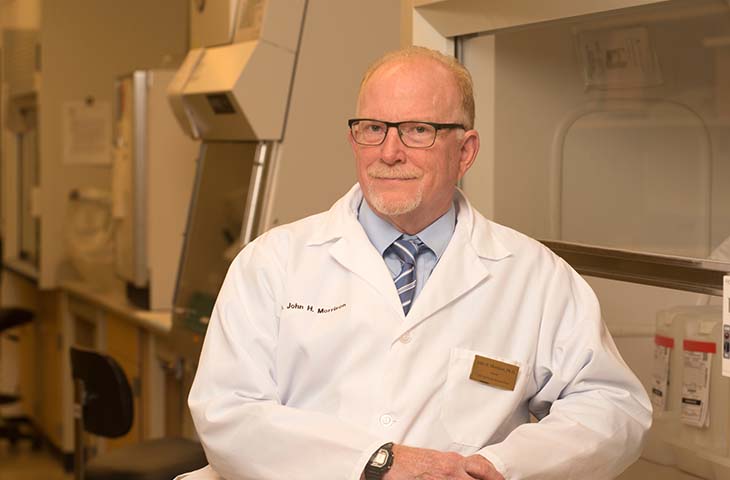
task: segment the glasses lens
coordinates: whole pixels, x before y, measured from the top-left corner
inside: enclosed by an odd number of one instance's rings
[[[366,145],[379,145],[383,141],[387,131],[387,125],[381,122],[369,120],[362,120],[352,124],[352,131],[354,139],[358,143]]]
[[[399,127],[400,136],[405,145],[418,148],[429,147],[435,142],[436,134],[436,129],[434,126],[424,123],[411,122],[407,123],[402,123]]]

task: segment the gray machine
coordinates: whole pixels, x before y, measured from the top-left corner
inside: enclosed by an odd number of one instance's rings
[[[194,191],[189,214],[174,303],[172,339],[176,349],[192,362],[196,361],[213,305],[230,263],[243,246],[268,228],[326,209],[356,181],[346,134],[346,119],[353,115],[360,76],[371,61],[399,44],[399,2],[380,0],[363,5],[358,2],[327,2],[320,0],[244,0],[236,2],[198,2],[192,11],[191,37],[192,48],[170,85],[168,96],[181,126],[191,136],[202,141]],[[378,23],[378,35],[368,26]]]
[[[179,129],[166,101],[166,90],[173,77],[173,71],[159,70],[139,70],[118,78],[115,87],[115,142],[113,151],[112,202],[115,221],[115,272],[126,282],[128,298],[141,309],[166,310],[171,308],[177,267],[182,247],[182,235],[185,225],[186,207],[190,200],[194,174],[197,142],[185,136]]]
[[[206,11],[204,5],[194,12],[194,40],[202,44],[190,51],[168,90],[172,107],[183,128],[189,135],[202,140],[194,194],[189,214],[187,232],[175,298],[173,320],[177,346],[195,354],[205,331],[215,298],[229,263],[241,247],[251,240],[259,230],[261,211],[273,150],[282,138],[306,4],[304,0],[290,1],[255,1],[232,3],[226,11]],[[231,33],[221,37],[220,31]]]

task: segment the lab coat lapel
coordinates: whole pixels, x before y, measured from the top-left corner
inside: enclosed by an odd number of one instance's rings
[[[500,242],[491,230],[490,223],[474,210],[460,191],[457,194],[459,212],[455,231],[448,246],[416,300],[398,336],[418,324],[489,279],[490,273],[488,267],[489,261],[499,261],[511,255],[510,251]]]
[[[331,245],[330,252],[333,258],[345,268],[361,278],[377,291],[380,297],[402,315],[402,309],[392,279],[385,263],[375,248],[370,242],[364,232],[352,232]]]
[[[457,231],[448,246],[419,295],[407,317],[404,332],[424,320],[474,288],[489,277],[489,272],[481,258],[477,255],[468,237]]]
[[[362,199],[360,188],[356,185],[327,212],[322,229],[310,239],[310,244],[320,244],[332,242],[329,252],[332,257],[345,268],[362,279],[378,292],[381,299],[392,307],[397,314],[403,315],[403,311],[391,276],[384,261],[370,241],[357,218],[357,210]]]

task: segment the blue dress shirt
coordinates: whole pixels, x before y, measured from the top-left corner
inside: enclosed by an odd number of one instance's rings
[[[456,211],[453,202],[450,209],[443,215],[416,235],[428,248],[423,250],[418,256],[416,264],[416,288],[414,300],[419,294],[445,250],[454,232],[456,220]],[[402,235],[406,238],[412,238],[413,236],[404,234],[391,224],[374,213],[364,198],[360,205],[358,213],[358,219],[369,239],[381,255],[394,279],[401,269],[401,262],[393,252],[384,253],[387,248],[398,238]]]

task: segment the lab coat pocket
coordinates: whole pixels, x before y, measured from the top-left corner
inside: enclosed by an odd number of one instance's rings
[[[513,422],[515,414],[524,403],[524,395],[531,368],[516,361],[489,354],[460,348],[452,348],[450,358],[441,411],[441,420],[453,443],[480,448],[496,441],[501,441],[499,432],[504,431],[505,424]],[[485,359],[489,361],[494,360],[518,367],[514,388],[494,386],[470,378],[476,357],[481,357],[480,362],[481,368],[476,369],[484,376],[489,377],[493,372],[483,366]],[[510,381],[510,374],[500,376]]]

